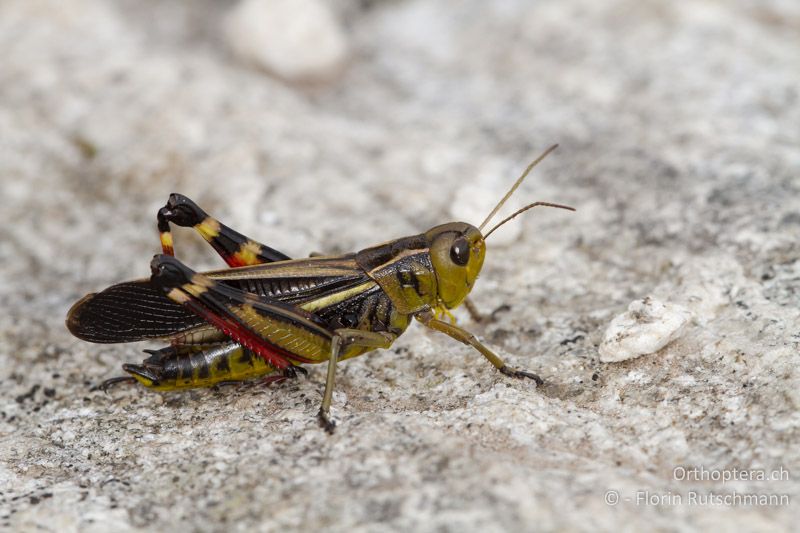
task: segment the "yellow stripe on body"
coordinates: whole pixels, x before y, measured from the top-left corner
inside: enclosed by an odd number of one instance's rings
[[[373,275],[383,269],[401,260],[410,256],[430,254],[429,248],[423,248],[421,249],[414,249],[404,250],[389,260],[382,264],[375,267],[370,270],[370,275]]]
[[[307,311],[312,312],[334,305],[371,289],[378,284],[373,281],[368,281],[351,288],[336,292],[332,294],[324,296],[318,299],[307,302],[298,306]]]

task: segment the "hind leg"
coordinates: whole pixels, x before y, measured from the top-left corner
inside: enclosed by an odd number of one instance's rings
[[[136,379],[130,376],[120,376],[104,380],[102,383],[101,383],[90,388],[90,392],[101,390],[107,394],[109,388],[116,385],[120,383],[135,383],[138,381]]]
[[[267,376],[259,380],[259,384],[266,385],[281,383],[287,380],[294,379],[298,379],[300,374],[307,378],[308,372],[304,367],[294,365],[286,368],[279,373]]]
[[[287,255],[251,239],[239,233],[211,217],[190,199],[182,195],[173,193],[164,207],[158,211],[157,218],[163,252],[166,255],[174,256],[173,240],[169,224],[172,223],[182,227],[194,227],[201,235],[218,253],[229,266],[235,267],[259,264],[290,259]]]
[[[161,365],[166,357],[177,355],[177,350],[171,346],[160,350],[154,350],[146,349],[143,351],[151,356],[143,361],[143,365],[152,364]],[[98,385],[91,387],[89,391],[94,391],[101,390],[107,393],[109,388],[121,383],[129,383],[134,384],[140,381],[131,375],[127,376],[119,376],[105,380]],[[142,366],[140,365],[135,365],[123,364],[123,370],[130,373],[129,367],[133,366]]]

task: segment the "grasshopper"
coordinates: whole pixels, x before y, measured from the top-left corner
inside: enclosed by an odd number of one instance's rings
[[[469,332],[443,318],[466,300],[485,262],[486,239],[502,225],[532,207],[547,206],[575,211],[572,207],[539,201],[523,207],[482,234],[483,230],[536,164],[557,147],[553,146],[532,162],[478,228],[462,221],[437,226],[421,234],[396,239],[353,253],[295,259],[242,235],[210,216],[186,196],[172,194],[156,216],[163,253],[152,258],[151,278],[121,283],[84,297],[70,308],[65,325],[74,336],[90,342],[111,343],[157,339],[170,342],[167,348],[146,351],[150,356],[140,364],[123,364],[127,376],[108,379],[100,387],[105,390],[114,383],[131,382],[162,391],[209,386],[261,377],[267,382],[285,380],[306,372],[300,364],[327,362],[327,378],[318,417],[321,427],[332,433],[336,424],[329,415],[337,363],[379,348],[389,348],[414,319],[477,350],[504,375],[544,383],[536,374],[508,367],[501,358]],[[175,258],[170,224],[195,228],[231,268],[197,273]]]

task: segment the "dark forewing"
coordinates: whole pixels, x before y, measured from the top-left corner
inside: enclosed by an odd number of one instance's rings
[[[99,293],[87,295],[70,308],[67,320],[67,327],[73,335],[87,341],[101,343],[130,342],[149,339],[178,337],[190,337],[194,330],[207,327],[203,319],[170,300],[149,279],[122,283],[110,287]],[[334,291],[345,289],[366,281],[368,277],[356,264],[352,256],[333,258],[313,258],[287,261],[209,272],[205,274],[210,278],[233,288],[297,305]]]
[[[66,324],[70,332],[77,337],[87,341],[99,343],[129,342],[147,339],[168,337],[204,324],[201,319],[165,297],[161,291],[151,284],[150,280],[139,280],[114,285],[99,293],[92,293],[79,300],[69,311]]]

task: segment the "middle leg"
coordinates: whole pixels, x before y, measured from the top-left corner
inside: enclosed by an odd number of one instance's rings
[[[320,425],[329,433],[333,433],[336,423],[330,418],[330,408],[335,381],[336,364],[347,347],[356,346],[371,348],[389,348],[397,336],[388,332],[378,332],[366,331],[355,329],[343,328],[335,330],[331,343],[331,351],[328,363],[326,383],[322,403],[318,415]]]

